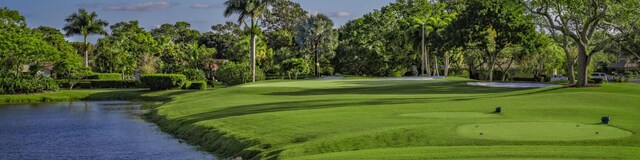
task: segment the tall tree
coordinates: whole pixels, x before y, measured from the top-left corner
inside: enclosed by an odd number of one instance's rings
[[[73,13],[64,20],[68,23],[62,28],[66,32],[66,36],[81,35],[83,36],[85,47],[86,49],[88,44],[87,37],[94,34],[105,35],[107,34],[104,29],[108,24],[107,20],[97,19],[97,14],[94,12],[89,13],[84,9],[80,8],[77,13]],[[89,66],[88,52],[85,48],[84,61],[84,66],[87,67]]]
[[[251,62],[252,82],[255,82],[256,77],[255,70],[255,41],[257,36],[261,31],[258,25],[260,20],[263,18],[268,9],[268,7],[281,0],[229,0],[224,3],[226,7],[224,14],[225,18],[238,13],[238,22],[243,23],[249,28],[251,39],[251,48],[250,52],[251,58]],[[247,23],[243,21],[248,18],[250,20],[250,24],[246,24]]]
[[[578,49],[578,54],[577,58],[578,68],[577,86],[586,86],[588,83],[588,67],[594,54],[604,50],[614,42],[629,35],[639,34],[640,30],[634,30],[630,28],[640,22],[637,15],[640,14],[640,1],[636,0],[567,0],[530,0],[527,5],[530,12],[538,16],[541,20],[539,25],[545,28],[548,28],[551,33],[563,36],[563,44],[567,57],[569,74],[572,74],[572,65],[573,61],[570,56],[568,51],[569,43],[576,45]]]
[[[535,37],[535,28],[531,21],[531,17],[525,15],[524,1],[479,0],[471,0],[466,2],[466,9],[460,15],[457,20],[450,25],[449,31],[455,32],[459,37],[458,45],[467,45],[471,43],[476,43],[474,47],[479,47],[483,50],[485,54],[484,58],[487,66],[487,79],[493,81],[493,73],[497,63],[498,57],[502,50],[511,45],[521,45],[526,48],[532,48]]]
[[[268,46],[274,50],[278,50],[284,47],[293,48],[295,44],[293,41],[295,35],[296,25],[302,21],[307,17],[308,12],[303,9],[298,3],[287,0],[283,0],[273,4],[273,6],[268,14],[266,14],[264,19],[261,23],[261,26],[265,29],[264,33]]]
[[[96,50],[94,70],[101,72],[118,73],[127,74],[131,74],[137,69],[148,68],[156,64],[141,63],[140,60],[151,59],[153,58],[147,56],[158,56],[160,48],[157,42],[151,34],[139,26],[138,21],[130,21],[128,22],[120,22],[110,26],[112,34],[103,38],[99,39]]]
[[[225,24],[221,24],[215,25],[211,27],[212,32],[207,32],[202,35],[199,41],[199,44],[211,48],[215,48],[217,52],[216,53],[215,58],[222,59],[230,59],[230,55],[238,54],[233,52],[233,47],[241,38],[246,36],[239,24],[232,22],[226,22]]]
[[[316,15],[311,15],[304,21],[298,25],[295,38],[296,42],[302,51],[314,54],[314,59],[315,75],[320,77],[320,54],[329,54],[334,52],[334,50],[337,46],[338,37],[336,32],[334,32],[333,26],[333,22],[326,15],[322,14],[318,14]]]

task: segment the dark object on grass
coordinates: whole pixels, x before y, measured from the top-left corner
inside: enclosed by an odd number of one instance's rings
[[[502,111],[502,107],[496,107],[494,113],[501,113]]]
[[[602,117],[601,118],[601,123],[604,124],[609,124],[609,123],[611,119],[611,117],[609,116],[604,116]]]
[[[483,135],[483,132],[482,132],[478,135]]]
[[[595,132],[595,134],[599,134],[599,132]]]

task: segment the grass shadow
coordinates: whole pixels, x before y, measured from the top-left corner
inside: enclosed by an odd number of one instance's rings
[[[152,91],[141,89],[139,90],[115,90],[111,91],[94,93],[90,95],[83,99],[88,101],[111,100],[125,100],[130,101],[134,100],[145,101],[160,101],[164,102],[172,100],[175,97],[184,94],[188,93],[195,92],[190,90],[179,90],[157,91]]]
[[[315,88],[305,88],[301,90],[289,92],[272,92],[264,94],[267,95],[303,96],[316,95],[341,94],[475,94],[498,93],[532,89],[530,88],[505,88],[485,87],[471,86],[466,84],[467,81],[440,81],[435,80],[431,81],[426,81],[419,83],[412,82],[402,83],[404,81],[399,81],[386,85],[377,84],[370,81],[344,81],[336,82],[336,85],[343,85],[349,87],[331,88],[321,89]]]

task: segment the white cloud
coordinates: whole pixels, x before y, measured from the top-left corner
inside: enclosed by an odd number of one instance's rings
[[[308,14],[311,15],[324,14],[328,16],[329,17],[333,18],[337,18],[350,17],[351,15],[351,13],[344,11],[333,12],[329,12],[327,13],[322,11],[316,10],[311,10],[313,11],[308,11]]]
[[[218,4],[208,4],[200,3],[196,3],[192,5],[191,4],[191,8],[196,9],[213,9],[222,8],[225,6]]]
[[[351,16],[351,13],[344,11],[341,11],[334,13],[333,16],[338,17],[347,17]]]
[[[155,2],[135,3],[124,4],[110,5],[107,6],[103,9],[110,11],[148,11],[164,9],[172,6],[173,4],[167,1],[155,1]]]

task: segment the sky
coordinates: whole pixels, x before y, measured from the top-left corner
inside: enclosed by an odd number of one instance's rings
[[[49,26],[60,29],[65,25],[64,19],[69,15],[76,11],[80,8],[84,8],[89,11],[95,11],[100,19],[103,19],[112,24],[123,21],[138,20],[141,27],[149,30],[166,23],[174,23],[180,21],[185,21],[190,23],[194,29],[204,32],[210,31],[212,25],[219,24],[229,21],[237,21],[237,17],[224,18],[223,13],[225,0],[0,0],[0,8],[6,7],[13,10],[18,10],[27,20],[28,27],[34,28],[40,26]],[[334,22],[337,27],[343,25],[349,21],[395,1],[396,0],[291,0],[300,4],[302,8],[312,13],[323,13],[328,15]],[[81,41],[80,36],[67,38],[71,41]],[[91,36],[90,41],[95,42],[98,36]]]

